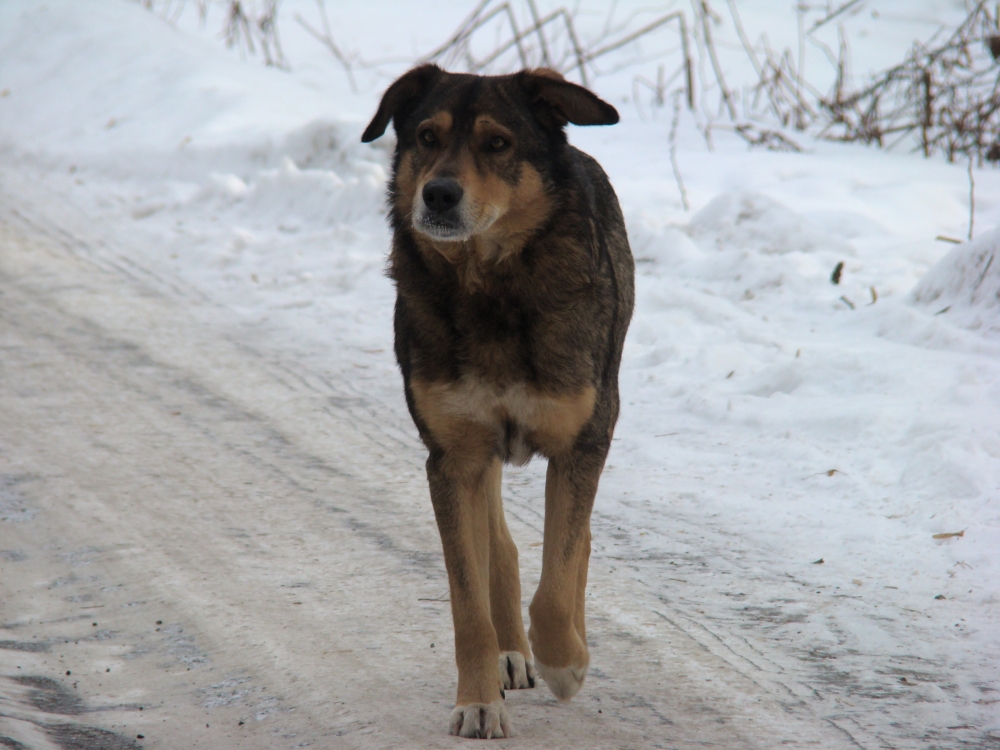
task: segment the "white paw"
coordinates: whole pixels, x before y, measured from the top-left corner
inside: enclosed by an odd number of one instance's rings
[[[536,673],[534,665],[531,661],[526,661],[525,657],[519,651],[501,651],[499,659],[499,669],[504,689],[519,689],[534,688],[536,683]]]
[[[498,700],[488,704],[475,703],[464,706],[456,706],[451,714],[449,734],[469,738],[489,739],[511,737],[510,721],[502,700]]]
[[[536,660],[538,672],[556,698],[561,702],[568,701],[579,692],[583,684],[587,670],[586,666],[578,667],[571,666],[560,668],[549,667]]]

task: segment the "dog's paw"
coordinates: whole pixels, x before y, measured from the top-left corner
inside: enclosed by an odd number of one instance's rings
[[[557,668],[549,667],[536,660],[538,672],[556,698],[561,702],[567,702],[578,693],[584,682],[587,670],[586,666],[576,667],[572,666]]]
[[[535,687],[537,676],[534,664],[530,661],[525,659],[524,655],[517,651],[502,651],[499,658],[499,669],[504,689],[526,689]]]
[[[455,707],[450,718],[449,734],[468,738],[489,739],[511,737],[510,721],[502,700],[498,700],[488,704],[476,703]]]

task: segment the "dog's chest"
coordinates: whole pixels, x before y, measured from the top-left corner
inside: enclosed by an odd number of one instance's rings
[[[561,392],[548,392],[523,382],[503,386],[473,377],[465,377],[457,381],[432,383],[416,380],[411,383],[417,408],[428,427],[439,442],[460,447],[461,442],[469,440],[470,429],[490,436],[504,460],[523,465],[536,450],[548,456],[556,455],[568,449],[593,412],[596,392],[592,386]]]
[[[583,313],[584,304],[572,309],[567,305],[556,305],[552,299],[507,299],[500,296],[490,297],[484,295],[478,299],[466,300],[450,309],[449,345],[436,354],[447,360],[453,375],[505,389],[514,388],[519,384],[531,384],[544,391],[563,391],[570,387],[592,382],[592,347],[581,341],[581,331],[586,328],[588,316]]]
[[[575,272],[567,277],[542,273],[536,264],[534,271],[491,276],[474,292],[453,284],[400,284],[400,301],[406,319],[397,318],[397,334],[406,345],[397,348],[405,363],[417,412],[438,445],[467,451],[469,446],[479,446],[513,463],[525,463],[536,451],[550,457],[568,450],[594,411],[597,383],[596,362],[603,323],[593,296]]]

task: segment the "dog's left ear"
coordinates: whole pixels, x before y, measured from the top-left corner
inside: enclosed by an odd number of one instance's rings
[[[437,78],[443,71],[435,64],[425,64],[409,71],[393,83],[386,91],[375,115],[362,135],[361,142],[368,143],[383,135],[390,121],[399,116],[407,109],[416,105],[421,97],[426,93]]]
[[[580,125],[610,125],[619,122],[619,114],[613,106],[602,100],[586,88],[565,80],[558,72],[545,68],[523,71],[517,75],[521,78],[521,83],[533,104],[541,105],[551,116],[557,126],[562,127],[569,123]]]

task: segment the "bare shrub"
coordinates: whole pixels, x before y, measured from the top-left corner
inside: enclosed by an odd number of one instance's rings
[[[669,82],[660,78],[659,95],[662,104],[666,87],[679,77],[685,88],[689,105],[693,105],[693,68],[689,48],[689,35],[685,15],[679,11],[659,15],[636,28],[637,13],[617,23],[610,14],[601,31],[589,40],[580,35],[575,14],[563,5],[542,16],[533,0],[524,0],[524,6],[516,10],[512,3],[498,0],[482,0],[442,46],[422,58],[419,62],[439,62],[444,66],[458,67],[474,73],[498,73],[520,68],[547,67],[577,78],[582,85],[589,86],[593,78],[657,58],[679,53],[680,61]],[[678,43],[673,49],[659,49],[651,53],[643,49],[642,43],[651,39],[655,32],[670,27]]]
[[[648,11],[638,11],[617,22],[612,9],[600,32],[587,38],[581,35],[576,14],[564,6],[542,15],[534,0],[522,0],[517,4],[504,0],[480,0],[470,13],[438,48],[411,63],[435,62],[446,68],[482,74],[499,74],[523,68],[548,67],[575,78],[588,87],[595,78],[644,62],[679,56],[677,66],[667,77],[661,73],[659,80],[659,105],[663,104],[667,89],[678,79],[686,92],[688,105],[693,107],[693,67],[689,47],[689,34],[685,13],[675,12],[651,16]],[[296,14],[299,24],[330,51],[345,69],[352,82],[357,71],[377,68],[380,64],[404,62],[398,59],[368,61],[356,52],[348,52],[332,37],[324,0],[316,0],[320,23],[313,23]],[[671,30],[667,38],[656,33],[662,30]],[[646,18],[646,23],[636,23],[641,16]],[[642,46],[652,41],[654,49]]]
[[[871,78],[861,89],[849,90],[849,43],[840,25],[836,52],[818,39],[815,32],[864,9],[869,0],[826,0],[825,4],[797,2],[798,50],[775,50],[764,33],[754,42],[747,35],[734,0],[726,0],[730,18],[756,82],[734,90],[726,79],[713,29],[724,22],[709,0],[691,0],[691,16],[680,10],[663,12],[643,8],[618,19],[614,3],[600,28],[583,23],[577,10],[564,5],[542,14],[534,0],[481,0],[442,44],[416,61],[400,58],[368,60],[336,43],[323,0],[316,0],[319,22],[311,22],[297,14],[296,21],[335,56],[357,92],[356,74],[364,69],[378,80],[389,75],[382,66],[427,62],[475,73],[501,73],[529,67],[550,67],[588,86],[603,75],[656,64],[655,80],[637,72],[633,77],[633,101],[641,118],[651,117],[670,100],[675,106],[670,129],[676,135],[679,102],[682,98],[710,147],[713,129],[731,130],[752,146],[778,150],[802,151],[792,134],[795,130],[825,139],[863,142],[887,148],[910,139],[926,157],[940,152],[953,162],[959,155],[978,163],[1000,161],[1000,9],[993,0],[971,2],[965,21],[945,39],[916,43],[901,63]],[[204,21],[212,4],[225,10],[222,35],[228,45],[252,56],[259,49],[267,64],[286,68],[277,26],[280,0],[139,0],[144,6],[175,22],[190,1]],[[825,94],[812,85],[805,71],[806,48],[817,48],[835,80]]]
[[[849,94],[837,88],[832,97],[819,100],[826,122],[820,135],[827,138],[888,146],[912,136],[926,157],[941,151],[951,162],[959,155],[977,162],[1000,160],[1000,67],[997,63],[1000,56],[1000,20],[997,7],[983,0],[972,8],[963,22],[944,42],[916,43],[902,63],[878,75],[862,90]]]

